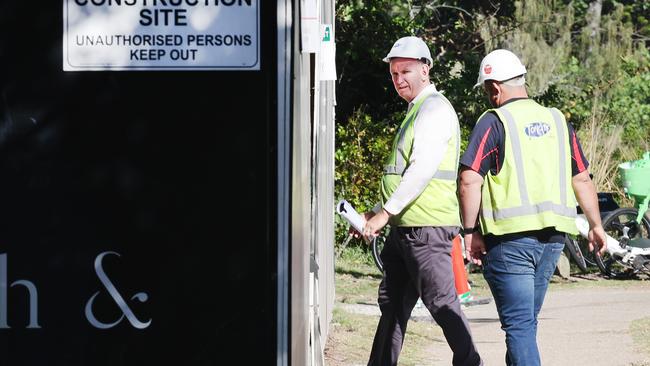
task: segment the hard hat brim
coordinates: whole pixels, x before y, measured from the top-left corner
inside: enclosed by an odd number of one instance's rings
[[[391,59],[396,58],[404,58],[411,59],[419,61],[423,61],[424,60],[428,61],[428,66],[432,66],[433,64],[433,60],[426,57],[416,58],[418,57],[399,56],[394,56],[388,57],[388,56],[384,58],[381,60],[387,63],[390,63]]]

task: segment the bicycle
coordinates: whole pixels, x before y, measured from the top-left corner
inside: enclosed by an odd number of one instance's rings
[[[650,275],[650,219],[647,214],[641,216],[640,222],[637,221],[638,209],[629,207],[623,207],[611,213],[603,222],[603,227],[608,236],[612,238],[611,243],[608,239],[608,250],[602,255],[596,255],[596,263],[602,273],[611,278],[620,279],[632,277],[635,274],[641,272]]]
[[[595,256],[596,263],[602,273],[610,278],[628,278],[638,273],[644,273],[650,277],[650,216],[646,213],[650,200],[650,152],[646,152],[643,159],[624,163],[619,165],[619,174],[623,183],[626,195],[634,199],[636,207],[625,207],[619,208],[610,213],[603,221],[603,227],[607,235],[607,249],[604,254]],[[581,234],[586,237],[588,230],[588,225],[585,220],[578,218],[576,223]]]

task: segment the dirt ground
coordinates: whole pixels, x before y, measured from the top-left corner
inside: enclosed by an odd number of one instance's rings
[[[642,351],[634,344],[630,329],[633,322],[650,317],[650,280],[641,285],[629,287],[619,287],[567,288],[548,292],[545,302],[539,317],[538,340],[543,366],[650,366],[650,354]],[[494,302],[484,305],[479,305],[463,308],[469,320],[476,345],[486,365],[504,365],[505,344]],[[451,365],[451,353],[445,342],[431,342],[425,352],[436,356],[427,366]],[[359,304],[354,305],[346,304],[344,310],[379,316],[379,311],[376,306]],[[433,322],[426,309],[415,309],[413,315],[416,320]]]

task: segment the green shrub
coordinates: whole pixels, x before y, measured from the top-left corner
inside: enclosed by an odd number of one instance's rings
[[[362,110],[356,110],[345,125],[338,125],[336,131],[335,172],[335,200],[345,199],[351,203],[358,212],[362,213],[370,210],[381,199],[379,187],[384,162],[389,153],[396,130],[396,125],[374,120]],[[335,224],[336,232],[336,242],[341,243],[345,240],[347,229],[347,223],[337,215]],[[402,116],[396,115],[396,121],[401,121]]]

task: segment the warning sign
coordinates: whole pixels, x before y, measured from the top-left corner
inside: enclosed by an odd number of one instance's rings
[[[64,71],[113,70],[260,70],[259,25],[260,21],[258,0],[64,0],[63,65]]]

